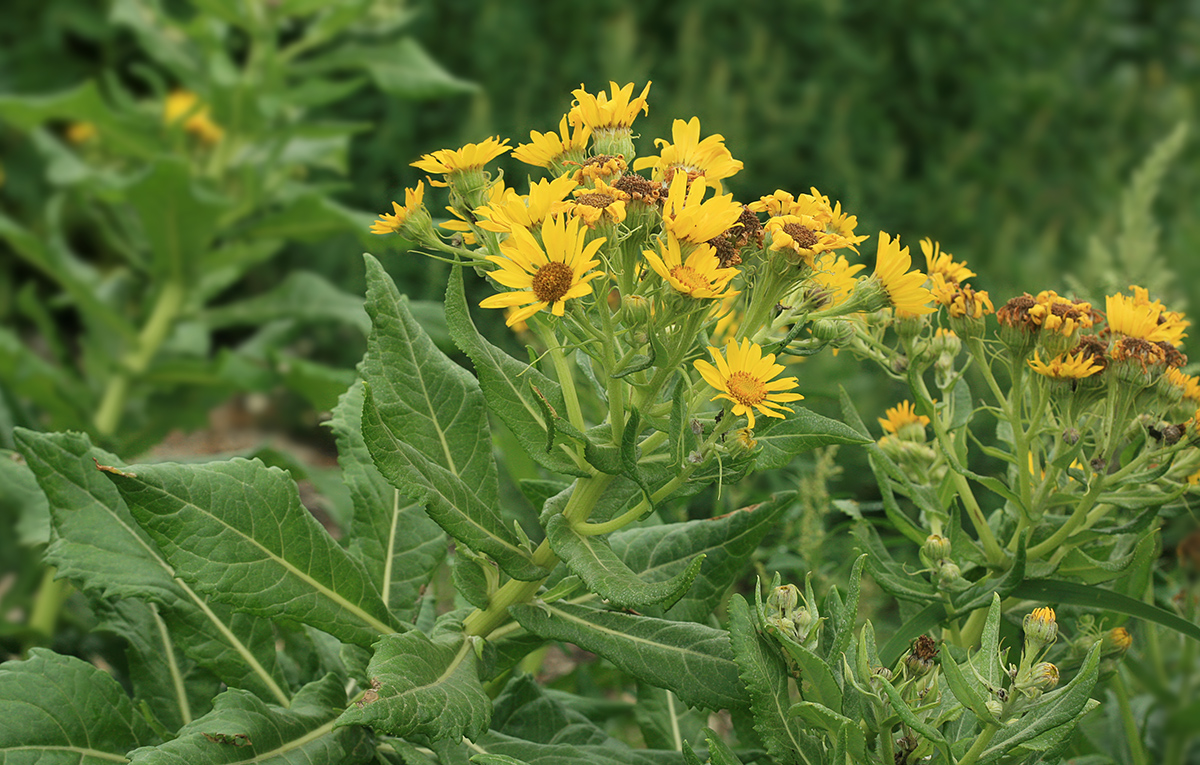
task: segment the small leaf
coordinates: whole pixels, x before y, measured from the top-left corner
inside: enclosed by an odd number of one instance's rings
[[[136,712],[124,690],[110,675],[80,659],[56,654],[46,649],[32,648],[29,660],[0,663],[0,762],[67,762],[91,765],[124,761],[124,755],[133,748],[151,743],[155,737],[145,719]]]
[[[986,699],[982,690],[978,687],[980,683],[973,675],[969,676],[963,671],[948,651],[943,650],[940,654],[942,669],[950,689],[958,701],[973,712],[980,720],[988,724],[1000,726],[1000,722],[986,706]]]
[[[139,466],[124,475],[108,474],[136,517],[185,579],[215,598],[257,615],[309,624],[349,642],[368,646],[380,635],[402,628],[390,615],[362,566],[337,545],[301,503],[296,487],[287,472],[252,461],[239,459],[195,465],[162,464]]]
[[[670,690],[687,704],[713,710],[745,706],[746,700],[733,659],[727,632],[692,623],[684,623],[594,609],[561,602],[551,604],[514,606],[509,611],[524,628],[545,638],[572,642],[587,650],[600,654],[624,671],[649,684]]]
[[[603,537],[580,535],[564,515],[553,515],[546,525],[547,538],[552,549],[569,568],[582,579],[591,591],[618,607],[639,609],[657,605],[669,608],[689,589],[698,574],[704,559],[703,555],[694,556],[685,568],[669,579],[655,582],[645,582],[622,561]]]
[[[336,675],[330,674],[298,691],[289,708],[268,705],[253,695],[236,689],[227,690],[215,699],[213,711],[181,729],[177,738],[156,747],[138,749],[130,753],[130,761],[136,765],[192,765],[196,763],[222,762],[232,765],[289,765],[293,763],[365,763],[374,759],[375,750],[366,731],[357,727],[335,727],[334,718],[347,702],[342,682]]]
[[[360,705],[351,706],[338,719],[337,726],[367,725],[381,732],[400,737],[419,735],[434,740],[478,739],[488,728],[491,717],[491,702],[479,679],[479,670],[474,638],[461,637],[455,641],[432,641],[422,633],[414,631],[405,634],[384,636],[377,644],[367,672],[376,688],[374,698],[369,692]]]

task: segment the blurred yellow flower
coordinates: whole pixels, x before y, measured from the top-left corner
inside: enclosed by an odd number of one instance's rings
[[[897,434],[907,426],[916,425],[922,429],[930,423],[930,418],[916,413],[912,402],[905,400],[896,406],[889,408],[885,411],[885,417],[877,419],[884,431],[893,434]]]
[[[205,144],[216,144],[224,135],[223,129],[210,119],[208,106],[201,103],[197,94],[186,90],[175,90],[170,93],[164,103],[163,118],[165,124],[171,126],[185,118],[183,125],[185,131],[194,135]]]
[[[98,133],[97,127],[94,123],[87,121],[77,121],[69,124],[66,129],[65,134],[69,142],[77,145],[85,143],[97,137]]]
[[[1065,353],[1057,355],[1048,362],[1043,362],[1040,358],[1039,352],[1035,350],[1033,358],[1027,360],[1027,364],[1038,374],[1056,380],[1071,380],[1089,377],[1100,372],[1105,368],[1105,364],[1100,364],[1085,351],[1080,351],[1074,354]]]

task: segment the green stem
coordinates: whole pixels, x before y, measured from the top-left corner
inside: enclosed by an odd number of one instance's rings
[[[128,353],[110,377],[95,416],[94,423],[97,433],[103,436],[111,436],[118,428],[131,382],[142,375],[148,368],[172,329],[186,299],[186,290],[181,280],[173,280],[166,283],[159,294],[151,313],[138,338],[134,348]]]
[[[1130,751],[1132,765],[1148,765],[1149,761],[1148,755],[1142,742],[1140,733],[1133,715],[1130,703],[1128,690],[1123,675],[1123,667],[1118,666],[1111,685],[1117,697],[1119,707],[1127,743]]]
[[[1000,727],[988,724],[977,736],[972,746],[963,757],[958,761],[958,765],[974,765],[986,747],[999,729]]]
[[[972,612],[961,630],[959,646],[963,648],[969,648],[974,646],[980,639],[985,622],[988,608],[980,608]]]
[[[29,627],[35,633],[47,639],[53,637],[59,613],[72,589],[69,580],[55,580],[57,569],[51,566],[45,569],[29,620]]]
[[[1105,476],[1096,473],[1087,492],[1081,499],[1075,510],[1065,523],[1051,536],[1028,550],[1028,561],[1037,560],[1048,553],[1054,551],[1067,539],[1071,536],[1084,521],[1088,513],[1097,501],[1102,487],[1105,482]]]

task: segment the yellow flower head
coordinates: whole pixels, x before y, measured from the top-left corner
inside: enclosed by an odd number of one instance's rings
[[[679,241],[668,235],[665,246],[662,241],[658,241],[659,253],[647,249],[643,254],[653,269],[679,293],[694,298],[724,298],[730,281],[740,272],[735,268],[721,268],[714,248],[706,244],[695,245],[684,262]]]
[[[882,230],[879,236],[875,274],[886,293],[898,316],[917,316],[934,312],[934,308],[929,305],[932,297],[929,290],[924,286],[927,276],[918,270],[908,271],[912,264],[908,247],[900,248],[899,238],[892,239]]]
[[[572,213],[582,219],[591,228],[595,228],[602,220],[614,223],[624,222],[626,215],[626,204],[629,200],[630,195],[609,185],[603,179],[596,179],[594,188],[574,190],[575,200],[571,207]]]
[[[373,223],[370,230],[375,234],[401,233],[401,229],[414,213],[424,209],[423,199],[424,191],[424,183],[419,181],[415,189],[405,189],[405,195],[406,201],[403,207],[396,202],[392,202],[394,214],[384,213],[379,215],[379,219]]]
[[[602,90],[597,96],[587,92],[583,85],[573,91],[575,101],[567,116],[572,125],[585,126],[593,130],[629,129],[639,112],[648,112],[647,96],[651,85],[649,81],[639,97],[631,98],[634,87],[634,83],[629,83],[623,87],[618,87],[616,83],[610,81],[611,98]]]
[[[557,169],[559,163],[565,156],[572,155],[582,156],[592,132],[591,128],[585,125],[577,126],[572,134],[565,114],[560,121],[558,134],[552,131],[544,133],[530,131],[530,143],[519,145],[513,152],[512,156],[519,161],[547,169]]]
[[[724,137],[717,133],[700,140],[700,123],[698,117],[693,117],[690,121],[674,120],[672,130],[673,144],[661,139],[655,139],[655,145],[661,148],[660,156],[640,158],[634,162],[634,170],[653,168],[652,178],[657,181],[669,181],[678,172],[693,175],[703,175],[710,183],[719,188],[719,181],[734,175],[743,168],[743,162],[734,159],[724,144]]]
[[[1123,627],[1117,627],[1106,632],[1102,639],[1103,644],[1102,653],[1107,654],[1119,653],[1123,654],[1132,646],[1133,640],[1128,631]]]
[[[1027,361],[1028,365],[1039,374],[1055,380],[1073,380],[1089,377],[1104,370],[1105,366],[1081,350],[1073,355],[1068,353],[1059,354],[1047,363],[1042,361],[1036,350],[1032,358]]]
[[[749,429],[755,427],[755,410],[767,417],[784,418],[778,410],[794,411],[782,404],[803,399],[801,394],[786,392],[798,386],[797,378],[793,377],[774,379],[785,368],[775,363],[774,353],[763,356],[761,347],[745,338],[740,345],[732,340],[726,344],[724,356],[715,346],[708,349],[717,367],[702,359],[694,360],[694,365],[708,385],[720,392],[710,400],[724,399],[733,403],[732,412],[734,416],[747,415]]]
[[[824,253],[814,260],[809,278],[811,283],[810,292],[814,286],[821,292],[821,309],[833,308],[842,304],[852,293],[858,280],[856,274],[866,267],[862,264],[850,264],[844,256]]]
[[[967,284],[950,282],[941,273],[933,273],[931,277],[930,290],[935,302],[948,308],[949,317],[956,318],[980,319],[984,316],[993,314],[995,310],[987,291],[976,291]]]
[[[1165,373],[1165,379],[1180,392],[1183,398],[1190,400],[1195,404],[1200,404],[1200,378],[1182,373],[1181,371],[1173,367],[1169,367]]]
[[[536,229],[548,218],[565,212],[573,206],[565,198],[578,186],[570,176],[562,176],[552,180],[543,180],[530,184],[529,195],[520,195],[508,188],[500,199],[475,209],[479,227],[497,233],[509,233],[516,228]]]
[[[1146,290],[1134,286],[1135,297],[1118,294],[1106,297],[1106,311],[1109,328],[1114,332],[1133,338],[1154,342],[1164,341],[1178,346],[1186,335],[1184,330],[1191,324],[1176,312],[1164,312],[1162,304],[1156,301],[1149,301]]]
[[[923,433],[924,427],[930,423],[930,418],[924,415],[920,415],[915,412],[912,402],[905,400],[898,405],[887,409],[884,418],[876,418],[884,430],[891,434],[899,434],[902,429],[911,430],[908,426],[916,424]]]
[[[1023,628],[1027,643],[1031,643],[1039,648],[1053,643],[1056,639],[1058,629],[1054,609],[1047,607],[1039,607],[1023,618]]]
[[[920,244],[927,263],[927,270],[931,279],[939,275],[947,282],[958,284],[975,275],[964,263],[955,262],[951,253],[940,251],[940,244],[927,237],[921,240]]]
[[[453,217],[440,223],[439,227],[455,232],[461,236],[464,245],[471,246],[477,244],[477,238],[475,232],[475,225],[478,225],[478,218],[473,213],[470,221],[465,213],[452,206],[444,207]],[[503,179],[497,179],[489,188],[487,193],[488,205],[496,205],[509,196],[516,196],[515,191],[504,186]],[[432,181],[433,186],[437,184]]]
[[[704,197],[707,187],[705,177],[699,176],[689,182],[688,176],[678,173],[671,182],[663,213],[664,228],[673,236],[681,241],[698,244],[704,243],[725,232],[736,223],[742,214],[743,206],[733,201],[732,194],[714,197],[705,202]]]
[[[604,275],[599,271],[587,273],[600,262],[593,257],[606,239],[598,238],[586,243],[586,229],[578,218],[568,219],[564,217],[546,219],[541,225],[542,245],[526,229],[516,228],[500,246],[502,255],[486,257],[500,268],[490,273],[495,282],[519,291],[502,293],[485,298],[479,305],[486,308],[524,307],[508,316],[506,323],[511,326],[548,307],[555,316],[564,316],[565,301],[592,293],[591,281]]]
[[[211,145],[220,141],[224,133],[223,129],[210,119],[208,106],[201,104],[198,94],[185,90],[175,90],[168,95],[164,105],[163,120],[166,125],[173,125],[184,118],[183,129],[198,138],[201,142]]]
[[[432,174],[447,174],[479,169],[497,157],[511,150],[507,139],[501,141],[498,136],[488,138],[478,144],[469,143],[456,150],[447,149],[437,150],[430,154],[422,155],[421,159],[410,165]],[[447,185],[443,182],[431,181],[432,185]]]
[[[1044,330],[1066,336],[1072,336],[1080,328],[1086,329],[1093,327],[1093,314],[1091,305],[1085,301],[1073,300],[1062,297],[1052,290],[1047,290],[1039,293],[1035,298],[1036,304],[1029,308],[1028,314],[1031,319]]]
[[[85,143],[94,139],[98,134],[98,130],[95,123],[87,121],[77,121],[69,124],[66,129],[65,135],[70,143],[78,145]]]

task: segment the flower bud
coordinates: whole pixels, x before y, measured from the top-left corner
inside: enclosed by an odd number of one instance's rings
[[[939,563],[937,571],[939,587],[945,588],[952,585],[962,579],[960,566],[951,561],[944,560]]]
[[[766,601],[766,607],[773,610],[785,618],[790,618],[801,597],[799,589],[794,584],[787,584],[772,589]]]
[[[1106,632],[1102,639],[1102,655],[1112,655],[1119,656],[1124,654],[1132,645],[1132,638],[1128,631],[1122,627],[1118,627]]]
[[[1040,662],[1035,664],[1031,671],[1030,681],[1033,686],[1043,692],[1051,690],[1056,687],[1059,681],[1059,670],[1055,664],[1048,662]]]
[[[949,558],[951,553],[951,545],[949,540],[937,534],[932,534],[927,537],[921,549],[922,554],[930,563]]]
[[[1077,428],[1069,427],[1063,431],[1061,437],[1064,443],[1070,446],[1077,444],[1081,436],[1080,432]]]
[[[618,319],[625,327],[639,327],[645,325],[651,320],[652,308],[649,300],[644,296],[633,294],[621,296],[621,309]]]
[[[1032,650],[1036,651],[1055,642],[1058,629],[1053,608],[1046,607],[1036,608],[1032,613],[1025,616],[1023,620],[1023,627],[1027,646],[1032,646]]]
[[[1001,701],[994,698],[990,698],[985,701],[985,706],[994,716],[998,718],[1003,714],[1004,707]]]

